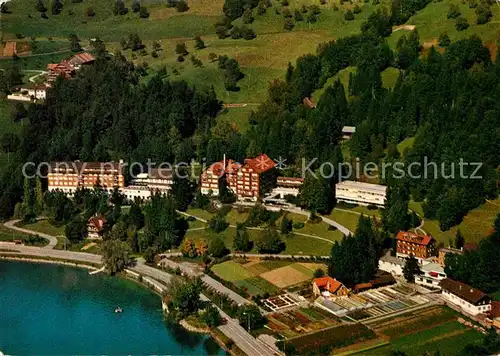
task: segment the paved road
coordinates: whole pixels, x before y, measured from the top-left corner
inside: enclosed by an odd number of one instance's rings
[[[21,221],[22,220],[11,220],[4,223],[4,226],[10,229],[18,231],[26,234],[37,235],[46,239],[49,240],[49,244],[42,248],[47,249],[53,249],[57,244],[57,238],[51,235],[39,232],[35,232],[35,231],[15,226],[15,224]]]
[[[226,319],[227,323],[218,328],[225,334],[231,337],[235,344],[249,356],[260,355],[271,355],[276,354],[269,347],[262,342],[256,339],[252,336],[241,326],[239,324],[238,320],[232,318],[221,309],[214,304],[217,308],[222,317]],[[201,295],[201,300],[209,301],[208,297]]]

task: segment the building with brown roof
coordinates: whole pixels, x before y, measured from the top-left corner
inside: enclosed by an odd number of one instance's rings
[[[440,286],[442,290],[442,298],[446,301],[458,307],[468,314],[472,315],[476,315],[484,313],[488,313],[491,309],[491,298],[485,293],[464,283],[447,278],[440,282]]]
[[[51,191],[59,190],[71,196],[79,188],[93,189],[96,185],[111,193],[116,188],[121,189],[125,186],[123,170],[123,161],[121,160],[118,162],[82,162],[78,161],[66,162],[52,162],[49,167],[48,174],[48,190]]]
[[[104,230],[104,226],[106,223],[106,218],[102,215],[96,215],[89,218],[87,226],[87,238],[90,239],[102,239],[102,235]]]
[[[328,297],[333,295],[338,296],[345,296],[349,294],[349,289],[346,287],[339,281],[334,278],[328,276],[314,279],[312,283],[313,288],[313,292],[315,296],[321,296]]]
[[[421,264],[422,260],[430,257],[434,255],[435,251],[435,241],[433,237],[429,235],[420,235],[413,232],[403,231],[399,231],[396,236],[397,246],[397,257],[406,257],[413,256],[418,259]]]
[[[73,67],[68,61],[64,60],[57,64],[49,64],[47,65],[48,77],[47,81],[49,84],[55,82],[58,77],[62,77],[65,79],[70,79],[74,76],[76,72],[74,67]]]
[[[95,57],[91,54],[87,52],[82,52],[84,53],[79,53],[73,56],[68,62],[71,66],[72,66],[77,70],[79,70],[82,66],[87,65],[93,64],[95,60]]]

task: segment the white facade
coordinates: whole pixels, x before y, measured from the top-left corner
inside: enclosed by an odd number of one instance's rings
[[[476,315],[487,312],[491,310],[491,304],[486,302],[481,302],[483,304],[475,305],[463,299],[444,289],[443,289],[441,294],[442,298],[451,303],[459,307],[467,313],[472,315]]]
[[[343,202],[364,205],[368,205],[373,204],[381,207],[385,206],[386,194],[387,187],[382,185],[351,181],[343,181],[335,185],[336,199]]]
[[[403,274],[403,270],[405,263],[405,261],[398,258],[390,255],[391,254],[388,254],[379,259],[379,261],[378,268],[386,272],[390,273],[394,276],[402,276]]]
[[[444,271],[444,268],[440,264],[432,262],[425,264],[420,268],[423,274],[419,276],[415,276],[415,283],[417,284],[424,285],[422,286],[442,289],[439,285],[440,281],[448,277],[447,276]]]
[[[35,100],[45,100],[46,98],[46,88],[29,88],[28,91],[28,95],[31,99],[32,96]]]

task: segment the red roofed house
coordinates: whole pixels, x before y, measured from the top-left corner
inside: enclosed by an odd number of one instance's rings
[[[313,291],[314,295],[327,297],[332,295],[341,296],[347,296],[350,290],[346,287],[339,281],[331,277],[327,276],[328,277],[323,277],[314,279],[312,285],[313,283]]]
[[[97,216],[93,216],[88,220],[87,231],[88,231],[87,238],[90,239],[102,239],[102,235],[104,226],[106,222],[106,218],[102,215],[95,215]]]
[[[74,76],[75,72],[75,69],[68,61],[64,60],[57,64],[48,64],[47,67],[48,73],[49,71],[47,82],[49,83],[53,83],[59,76],[63,76],[64,79],[70,79]]]
[[[95,60],[94,56],[90,53],[84,52],[85,53],[80,53],[75,55],[69,60],[69,64],[73,66],[76,70],[79,70],[83,65],[87,65],[92,64]]]
[[[426,259],[434,255],[435,251],[435,241],[432,236],[428,235],[419,235],[415,233],[411,232],[400,231],[396,236],[397,246],[397,257],[408,257],[411,255],[418,259],[420,263],[422,263],[422,259]]]
[[[263,154],[257,157],[245,160],[245,164],[240,169],[237,174],[237,183],[235,191],[239,199],[247,199],[256,200],[276,186],[276,175],[275,162],[265,154]]]

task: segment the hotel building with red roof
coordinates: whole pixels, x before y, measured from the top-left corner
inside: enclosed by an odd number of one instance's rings
[[[202,173],[200,181],[201,189],[202,194],[211,194],[215,196],[219,196],[221,183],[225,183],[230,190],[240,199],[256,200],[264,194],[272,189],[276,184],[276,177],[275,162],[265,154],[254,158],[246,159],[243,165],[231,160],[225,160],[214,163]]]

